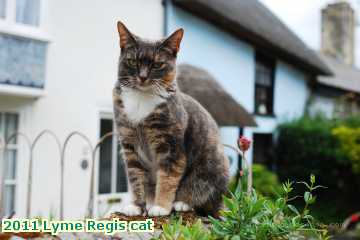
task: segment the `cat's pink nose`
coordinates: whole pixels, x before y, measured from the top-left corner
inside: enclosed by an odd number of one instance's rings
[[[149,78],[143,76],[139,76],[139,78],[142,84],[143,83]]]
[[[138,76],[141,82],[142,83],[143,83],[148,79],[149,73],[148,69],[145,67],[141,67],[139,71],[139,72]]]

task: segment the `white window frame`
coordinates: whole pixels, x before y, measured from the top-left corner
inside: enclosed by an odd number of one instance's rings
[[[39,25],[37,26],[29,25],[16,22],[16,0],[6,0],[5,18],[0,18],[0,33],[3,33],[16,36],[47,42],[51,42],[51,37],[44,29],[43,22],[43,18],[45,9],[44,5],[49,3],[45,0],[40,0],[39,19]]]
[[[111,165],[112,163],[111,176],[111,180],[110,193],[102,193],[100,194],[97,186],[96,190],[99,195],[115,195],[126,193],[127,192],[118,192],[116,191],[117,185],[117,165],[118,161],[117,156],[117,144],[116,135],[112,135],[112,160]],[[101,121],[102,120],[111,120],[113,123],[113,131],[117,131],[115,129],[115,125],[114,120],[112,116],[112,114],[101,114],[99,121],[99,131],[100,133]],[[100,152],[98,157],[99,161],[99,164],[97,169],[98,175],[100,172]],[[102,137],[101,135],[99,139]]]
[[[17,207],[18,183],[18,167],[20,162],[19,160],[20,156],[19,151],[19,139],[17,136],[17,140],[15,144],[8,144],[6,149],[1,149],[0,154],[1,154],[0,159],[2,161],[3,161],[0,165],[1,166],[0,171],[1,169],[0,177],[2,178],[2,182],[3,186],[0,185],[1,189],[0,188],[1,192],[7,186],[14,186],[14,198],[13,200],[14,210],[16,213]],[[5,159],[3,159],[4,153],[7,150],[16,150],[16,157],[15,174],[14,179],[6,179],[5,175],[6,175],[4,171],[3,170],[5,166]],[[0,127],[4,127],[3,128],[5,132],[5,118],[6,114],[16,114],[18,118],[17,132],[18,130],[19,132],[20,124],[20,113],[15,111],[2,111],[0,108],[0,114],[2,118],[3,118],[1,124],[2,124]],[[0,201],[3,206],[0,206],[0,209],[4,210],[6,209],[3,209],[5,201],[5,192],[2,192],[0,197],[2,201]],[[3,139],[4,142],[7,139]],[[0,137],[4,137],[6,136],[2,136]]]
[[[117,168],[112,168],[111,193],[99,193],[99,186],[100,164],[100,151],[97,151],[97,156],[95,166],[95,190],[94,188],[95,195],[95,199],[94,212],[100,216],[105,213],[100,209],[106,205],[109,207],[111,207],[109,204],[109,200],[121,199],[121,202],[119,204],[123,204],[129,202],[131,194],[130,193],[130,186],[127,180],[127,192],[116,192],[116,175],[112,174],[117,172]],[[97,133],[99,134],[101,131],[101,121],[102,119],[106,120],[110,120],[114,121],[113,114],[109,108],[101,108],[98,117],[98,127]],[[112,166],[117,163],[117,159],[113,157],[112,161]],[[117,154],[113,147],[113,154]],[[115,209],[113,209],[115,212],[117,204],[114,204]],[[116,143],[116,141],[113,141],[113,144]],[[115,125],[113,129],[115,132]],[[99,206],[102,205],[102,207]]]

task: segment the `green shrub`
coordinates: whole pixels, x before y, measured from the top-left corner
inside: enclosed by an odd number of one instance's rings
[[[256,191],[261,195],[266,197],[275,198],[276,198],[281,191],[281,187],[282,187],[280,183],[277,174],[267,169],[264,165],[258,164],[253,164],[253,186]]]
[[[277,166],[281,179],[286,179],[289,177],[295,180],[302,179],[312,173],[316,174],[319,178],[321,183],[325,172],[328,179],[329,180],[325,182],[329,188],[337,186],[337,171],[339,164],[346,163],[337,150],[339,143],[332,135],[331,130],[335,125],[335,124],[320,116],[314,119],[308,118],[303,118],[287,123],[281,124],[278,128],[278,137],[275,150],[277,162]]]
[[[353,115],[355,116],[351,116],[347,118],[339,120],[339,125],[342,125],[340,124],[347,126],[347,127],[356,128],[360,127],[360,115]]]
[[[211,224],[206,227],[199,222],[192,226],[185,226],[181,225],[181,221],[174,221],[169,224],[163,224],[163,232],[158,239],[164,240],[181,239],[195,239],[210,240],[214,239],[237,240],[243,239],[252,240],[306,239],[307,236],[312,239],[329,239],[327,231],[318,227],[315,219],[310,213],[309,206],[315,203],[316,198],[312,192],[321,186],[315,186],[315,177],[311,176],[310,183],[301,183],[307,188],[303,195],[304,207],[301,211],[291,204],[294,198],[290,195],[293,190],[293,185],[290,181],[282,185],[282,189],[281,196],[274,200],[272,200],[259,196],[253,191],[249,194],[243,191],[239,183],[235,191],[230,194],[230,197],[224,197],[225,210],[221,211],[219,219],[210,218]]]
[[[321,116],[312,117],[304,117],[293,121],[281,124],[278,128],[277,135],[277,142],[275,148],[275,158],[277,161],[277,170],[280,180],[289,179],[295,181],[303,179],[311,173],[316,175],[320,184],[328,187],[330,189],[319,196],[323,203],[317,210],[322,209],[321,212],[316,213],[323,222],[341,222],[345,216],[357,210],[358,204],[360,198],[359,194],[355,194],[360,187],[360,175],[353,171],[353,163],[357,164],[357,160],[351,161],[348,149],[344,150],[344,143],[340,137],[345,133],[334,130],[345,125],[348,128],[360,127],[360,120],[357,118],[352,118],[341,120],[329,120]],[[353,131],[347,131],[346,134],[353,135]],[[354,139],[348,136],[343,140]]]
[[[159,240],[175,240],[173,239],[180,240],[209,240],[214,239],[210,233],[210,231],[206,229],[203,225],[199,219],[195,224],[191,225],[183,225],[182,223],[182,219],[180,218],[181,219],[176,219],[171,221],[171,223],[162,225],[162,234],[158,237],[160,238],[154,238],[154,240],[158,239]]]
[[[278,176],[273,172],[267,169],[265,165],[259,164],[253,164],[252,171],[253,169],[253,187],[260,196],[262,196],[270,198],[275,199],[281,191],[282,186],[281,185],[279,181]],[[237,180],[238,176],[235,176],[230,182],[229,187],[230,192],[234,192],[237,186]],[[246,177],[242,177],[243,185],[242,183],[243,188],[246,188]],[[247,174],[245,171],[245,175]]]
[[[239,186],[230,198],[224,197],[225,210],[221,212],[221,219],[217,219],[211,218],[212,227],[211,228],[213,234],[218,239],[257,239],[261,240],[270,239],[302,239],[306,236],[311,236],[316,239],[328,239],[326,230],[320,229],[316,227],[316,221],[310,214],[309,206],[315,203],[315,197],[312,192],[322,186],[315,186],[315,178],[312,174],[310,184],[303,182],[307,189],[303,196],[305,203],[304,208],[300,211],[294,206],[290,204],[293,199],[290,195],[293,189],[293,185],[290,181],[282,185],[282,195],[275,200],[270,200],[257,195],[254,190],[250,195],[239,189]]]
[[[351,162],[352,168],[355,174],[360,174],[360,128],[352,128],[345,126],[341,126],[332,130],[332,134],[338,139],[340,143],[340,147],[339,149],[340,153],[347,157]]]

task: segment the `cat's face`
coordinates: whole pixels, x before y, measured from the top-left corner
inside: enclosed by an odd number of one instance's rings
[[[183,30],[179,29],[166,39],[157,41],[150,41],[144,40],[134,35],[119,21],[117,25],[120,38],[120,42],[121,52],[119,64],[118,81],[122,87],[130,88],[153,93],[160,95],[163,93],[169,93],[174,91],[174,83],[176,68],[176,57],[179,50],[180,44],[183,34]]]

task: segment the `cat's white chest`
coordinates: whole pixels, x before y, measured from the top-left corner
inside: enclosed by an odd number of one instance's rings
[[[131,89],[127,89],[120,94],[122,98],[124,107],[124,111],[129,120],[133,123],[138,123],[151,114],[157,106],[166,100],[160,97],[148,94],[135,90]]]

